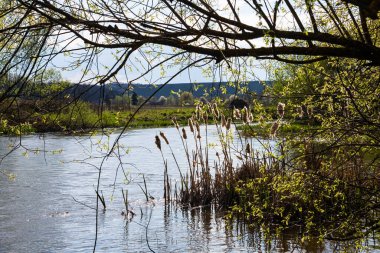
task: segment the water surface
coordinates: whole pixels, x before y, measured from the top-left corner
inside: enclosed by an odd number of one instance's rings
[[[187,163],[180,139],[175,128],[131,130],[119,140],[121,145],[117,150],[120,160],[112,155],[103,163],[100,188],[106,200],[107,210],[99,213],[97,252],[148,252],[152,250],[156,252],[272,252],[305,251],[314,252],[333,251],[336,246],[328,243],[322,245],[310,244],[300,246],[299,239],[295,234],[283,234],[281,238],[266,243],[260,230],[250,230],[238,224],[226,222],[223,213],[215,211],[212,207],[204,207],[185,209],[173,206],[165,206],[163,199],[163,161],[160,153],[154,143],[154,137],[161,130],[166,133],[181,168],[185,173]],[[26,136],[21,139],[0,137],[0,153],[2,157],[7,154],[12,146],[21,144],[20,148],[6,156],[2,161],[0,169],[16,176],[14,182],[1,174],[0,179],[0,252],[91,252],[94,244],[95,232],[95,208],[96,198],[95,191],[97,182],[98,170],[104,156],[118,134],[114,133],[108,136],[100,134],[94,137],[84,136],[68,136],[52,134]],[[174,180],[179,178],[179,173],[168,147],[163,144],[164,157],[168,159],[170,176]],[[130,207],[136,214],[130,221],[120,214],[124,208],[121,190],[127,190]],[[142,174],[145,175],[148,192],[152,198],[147,202],[139,185],[144,187]],[[217,144],[219,138],[217,133],[213,127],[209,132],[208,142]],[[218,150],[218,145],[209,150],[212,157]],[[253,147],[259,149],[260,143],[252,140]],[[240,145],[237,139],[234,144]],[[193,142],[189,141],[190,148]]]

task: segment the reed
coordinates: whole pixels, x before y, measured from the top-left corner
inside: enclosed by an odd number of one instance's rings
[[[122,191],[123,201],[125,208],[126,212],[128,212],[128,190],[124,190],[126,191],[124,192],[123,188],[121,191]]]
[[[253,222],[275,224],[283,228],[303,228],[306,236],[341,239],[362,236],[377,227],[380,210],[380,200],[378,192],[380,188],[378,160],[369,162],[362,158],[366,153],[354,153],[345,146],[344,149],[328,147],[325,152],[319,147],[321,143],[305,139],[298,142],[299,149],[291,149],[279,139],[275,149],[265,142],[260,152],[255,148],[250,140],[241,138],[238,145],[233,143],[232,130],[232,119],[221,116],[217,104],[198,107],[196,113],[188,120],[190,133],[177,127],[178,135],[185,151],[188,167],[186,173],[182,173],[175,158],[181,177],[181,183],[171,187],[167,170],[167,161],[162,154],[165,166],[164,175],[164,190],[166,203],[173,202],[190,207],[209,205],[214,205],[218,208],[227,208],[233,214]],[[214,123],[219,137],[217,146],[222,150],[216,153],[216,158],[211,160],[208,139],[208,123]],[[252,116],[248,108],[233,111],[235,117],[249,126]],[[285,104],[279,104],[277,108],[280,117],[272,126],[270,130],[273,138],[281,125],[281,121],[285,113]],[[194,142],[193,149],[189,149],[192,138]],[[169,145],[164,134],[160,137]],[[208,112],[211,117],[205,116]],[[161,146],[157,145],[162,153]]]
[[[232,127],[232,119],[222,114],[216,104],[208,105],[198,106],[193,116],[188,121],[190,132],[188,134],[184,128],[180,129],[175,119],[172,120],[176,127],[185,152],[188,166],[186,174],[182,173],[169,142],[164,133],[160,133],[160,137],[156,135],[156,145],[162,154],[161,145],[161,140],[157,140],[161,138],[169,147],[177,167],[180,173],[181,181],[179,185],[176,184],[173,192],[169,190],[170,188],[167,171],[167,160],[163,157],[165,167],[164,172],[164,195],[165,199],[172,199],[179,203],[192,206],[207,205],[212,203],[222,206],[229,206],[233,204],[236,199],[235,189],[238,185],[239,181],[259,176],[261,169],[270,170],[269,166],[275,166],[276,162],[273,156],[267,156],[263,163],[262,156],[259,152],[254,152],[251,145],[247,139],[240,141],[245,144],[238,151],[233,144]],[[221,148],[221,154],[216,154],[217,160],[210,162],[211,160],[208,139],[209,123],[214,123],[219,137],[218,144]],[[235,110],[235,115],[241,115],[249,123],[252,116],[248,109],[244,108],[241,112]],[[189,142],[193,138],[195,148],[189,151]],[[239,167],[235,168],[234,159],[239,161]],[[212,120],[209,122],[209,111]]]
[[[95,190],[97,197],[100,201],[103,207],[103,210],[106,210],[106,204],[104,196],[101,190],[101,196],[97,190]]]

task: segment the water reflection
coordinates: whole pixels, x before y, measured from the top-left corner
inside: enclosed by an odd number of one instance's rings
[[[101,187],[107,203],[107,210],[99,214],[99,225],[98,252],[149,252],[149,247],[157,252],[282,252],[297,251],[318,252],[333,251],[336,245],[328,242],[322,244],[310,243],[301,243],[296,233],[285,233],[267,242],[260,228],[251,228],[240,222],[230,222],[224,218],[224,213],[216,210],[211,206],[192,208],[181,208],[174,206],[165,206],[163,199],[163,164],[161,156],[154,144],[154,137],[161,129],[132,130],[120,141],[123,146],[122,163],[123,167],[119,167],[120,161],[114,157],[107,159],[103,168]],[[96,199],[94,192],[99,165],[102,157],[106,152],[106,144],[111,144],[117,135],[89,137],[90,136],[66,136],[48,134],[42,137],[36,136],[27,136],[22,139],[23,149],[18,149],[3,160],[0,167],[16,175],[16,181],[11,181],[0,175],[0,252],[88,252],[92,250],[95,233],[95,211],[84,204],[94,208]],[[164,130],[176,155],[181,168],[187,168],[187,163],[176,128],[168,128]],[[127,190],[130,207],[136,214],[130,222],[120,214],[124,207],[121,189]],[[0,154],[6,154],[11,146],[19,143],[19,139],[0,137]],[[144,195],[138,185],[143,185],[142,173],[145,175],[148,191],[155,199],[146,203]],[[179,173],[172,158],[168,159],[170,177],[179,179]],[[217,133],[210,131],[209,142],[217,143]],[[171,158],[171,152],[164,147],[164,156]],[[253,147],[258,147],[258,143],[254,143]],[[212,151],[218,151],[217,145]],[[369,245],[374,245],[375,239]],[[73,197],[81,203],[74,201]]]

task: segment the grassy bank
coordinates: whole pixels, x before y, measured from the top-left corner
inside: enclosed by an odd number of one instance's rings
[[[283,122],[280,124],[276,133],[277,136],[286,136],[299,135],[308,132],[315,131],[319,129],[319,125],[309,125],[308,123],[299,121],[300,122]],[[252,137],[271,138],[271,128],[274,122],[266,122],[264,123],[255,123],[247,125],[246,124],[238,125],[237,128],[246,137]]]
[[[44,132],[87,132],[94,129],[105,128],[113,128],[124,127],[136,108],[133,108],[129,111],[115,111],[107,110],[99,111],[85,103],[79,103],[63,109],[58,112],[40,113],[23,111],[23,115],[17,118],[15,113],[0,116],[0,134],[15,135]],[[172,125],[172,118],[176,117],[180,124],[186,124],[187,120],[191,116],[194,111],[194,107],[143,107],[130,123],[128,127],[135,128],[159,127]]]

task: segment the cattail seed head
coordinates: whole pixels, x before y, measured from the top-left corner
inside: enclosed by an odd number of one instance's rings
[[[275,136],[280,125],[280,123],[281,122],[278,121],[274,122],[274,123],[271,128],[271,136],[275,137],[273,136]]]
[[[212,114],[212,105],[211,104],[207,104],[207,108],[206,111],[210,114]]]
[[[220,113],[218,109],[217,108],[214,110],[214,114],[217,119],[221,118],[220,117]]]
[[[247,107],[244,107],[243,110],[243,121],[245,124],[249,124],[250,122],[250,113]]]
[[[280,102],[279,101],[277,108],[277,112],[280,117],[283,118],[285,111],[285,104]]]
[[[176,117],[174,117],[173,116],[172,121],[177,129],[178,130],[179,129],[179,125],[176,119]]]
[[[190,129],[191,132],[194,133],[194,128],[193,121],[190,117],[188,121],[188,122]]]
[[[230,118],[228,118],[227,121],[226,126],[226,128],[228,131],[231,127],[231,123],[232,119]]]
[[[183,139],[187,139],[187,136],[186,131],[183,127],[182,129],[182,133]]]
[[[220,112],[219,111],[216,103],[213,103],[212,106],[212,111],[214,115],[218,120],[220,116]]]
[[[204,112],[203,117],[203,119],[206,125],[208,122],[208,113],[206,112]]]
[[[245,150],[247,154],[251,153],[251,148],[249,143],[247,143],[246,148]]]
[[[249,115],[248,118],[248,123],[251,123],[253,120],[253,115],[250,111],[248,114]]]
[[[241,114],[239,110],[240,109],[236,109],[236,107],[233,112],[233,115],[235,119],[241,119]]]
[[[199,123],[197,122],[195,122],[195,126],[197,130],[197,138],[200,139],[201,137],[201,130],[199,126]]]
[[[226,127],[226,120],[224,115],[222,113],[221,118],[221,123],[222,127]]]
[[[195,112],[196,114],[196,119],[199,120],[200,118],[200,106],[198,105],[197,104]]]
[[[160,131],[160,136],[163,138],[167,145],[169,145],[169,142],[164,133]]]
[[[159,150],[161,150],[161,142],[159,136],[156,135],[155,138],[155,143]]]

